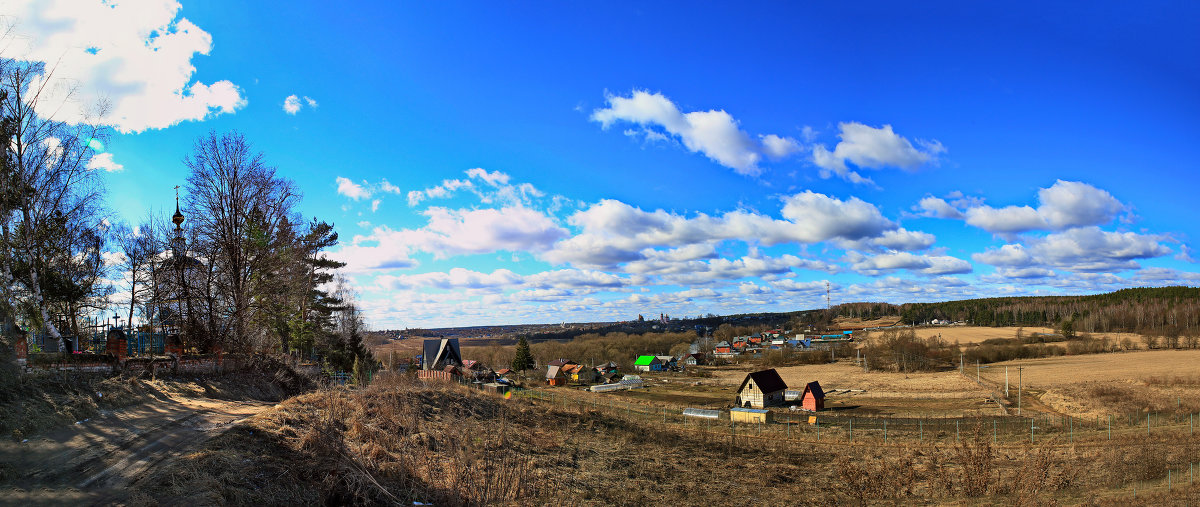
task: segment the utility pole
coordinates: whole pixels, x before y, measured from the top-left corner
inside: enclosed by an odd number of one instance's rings
[[[1009,395],[1009,381],[1008,368],[1009,367],[1005,366],[1005,388],[1004,392],[1006,397],[1010,396]]]
[[[1018,367],[1019,378],[1018,397],[1018,417],[1021,413],[1022,404],[1021,406],[1023,383],[1023,378],[1022,373],[1023,367]]]

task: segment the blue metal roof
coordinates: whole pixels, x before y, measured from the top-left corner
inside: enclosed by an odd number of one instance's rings
[[[730,409],[731,411],[752,413],[763,414],[770,412],[764,409],[755,409],[747,408],[735,407]]]

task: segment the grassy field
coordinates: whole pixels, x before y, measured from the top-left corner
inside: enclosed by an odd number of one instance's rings
[[[874,433],[848,439],[844,428],[830,427],[823,437],[806,424],[730,425],[728,421],[697,422],[638,403],[619,403],[622,398],[559,388],[530,390],[510,400],[452,384],[414,382],[385,376],[367,388],[326,390],[298,396],[248,421],[199,450],[168,461],[131,488],[130,504],[178,503],[203,504],[290,503],[484,505],[533,505],[569,501],[582,505],[711,505],[715,503],[796,503],[812,505],[877,504],[1092,504],[1194,504],[1200,500],[1200,488],[1185,483],[1182,475],[1200,454],[1200,440],[1180,425],[1156,427],[1151,438],[1128,428],[1108,440],[1096,431],[1074,442],[1051,436],[1034,444],[1010,435],[996,443],[980,425],[959,434],[893,435],[889,441]],[[1168,470],[1175,475],[1168,491]]]

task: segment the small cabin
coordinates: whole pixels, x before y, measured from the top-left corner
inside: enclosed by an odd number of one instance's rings
[[[806,410],[813,411],[818,411],[824,409],[824,402],[825,396],[819,382],[814,381],[807,384],[801,396],[801,407]]]
[[[735,402],[737,406],[745,408],[762,408],[770,406],[784,403],[784,393],[787,388],[786,384],[774,369],[768,369],[747,374],[737,391]]]

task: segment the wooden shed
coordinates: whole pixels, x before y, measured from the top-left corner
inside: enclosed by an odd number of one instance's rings
[[[771,412],[763,409],[757,409],[736,407],[729,410],[731,421],[738,423],[770,423],[772,420]]]
[[[824,402],[825,396],[821,387],[816,380],[807,384],[801,396],[801,407],[806,410],[815,411],[824,409]]]

